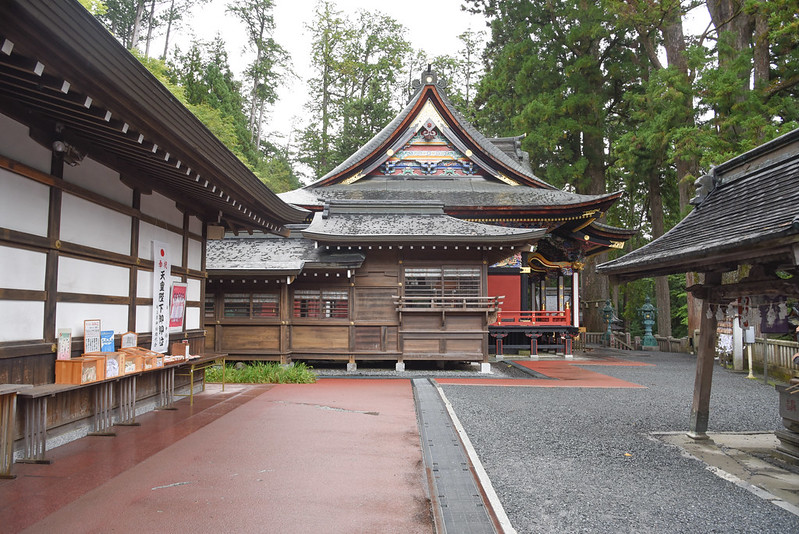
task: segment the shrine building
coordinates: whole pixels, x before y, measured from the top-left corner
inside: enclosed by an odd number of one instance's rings
[[[401,370],[406,360],[451,360],[480,362],[487,368],[490,353],[507,349],[552,350],[571,356],[571,341],[579,331],[580,272],[587,258],[612,248],[620,248],[635,232],[602,224],[599,220],[621,194],[581,195],[560,190],[534,176],[519,137],[488,139],[456,112],[436,74],[428,68],[414,85],[415,94],[395,119],[339,166],[314,183],[278,196],[286,202],[311,213],[305,223],[291,226],[289,237],[228,231],[224,239],[208,241],[205,316],[207,350],[229,354],[231,359],[267,359],[287,363],[293,360],[346,360],[352,370],[359,360],[395,360]]]

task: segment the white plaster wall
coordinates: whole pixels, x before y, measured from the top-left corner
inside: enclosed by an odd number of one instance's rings
[[[62,292],[116,296],[128,296],[129,282],[129,268],[82,260],[66,257],[59,257],[58,291]]]
[[[46,186],[0,168],[0,223],[0,227],[46,237],[48,220],[50,187]],[[0,140],[0,149],[5,149]]]
[[[192,239],[188,239],[188,269],[201,270],[202,260],[202,242]]]
[[[168,245],[169,262],[174,266],[182,266],[182,236],[162,228],[157,227],[143,221],[140,224],[139,249],[139,257],[149,260],[153,260],[153,251],[152,240],[164,242]]]
[[[79,337],[84,335],[84,320],[91,319],[101,319],[101,330],[114,330],[115,333],[120,334],[127,331],[128,309],[127,305],[85,303],[58,302],[56,306],[56,331],[60,328],[71,328],[73,336]]]
[[[152,306],[137,306],[136,310],[136,333],[148,333],[152,332]]]
[[[87,157],[78,165],[73,167],[68,165],[64,165],[64,180],[128,206],[132,206],[132,190],[121,182],[119,173]]]
[[[183,227],[183,213],[176,208],[175,201],[154,191],[151,195],[141,195],[141,212],[181,228]]]
[[[28,127],[0,113],[0,154],[50,175],[52,154],[50,150],[44,147],[30,138]]]
[[[61,240],[126,255],[130,255],[131,217],[114,211],[93,203],[65,193],[62,199],[61,234]]]
[[[38,301],[22,301],[0,300],[0,342],[15,341],[30,341],[43,339],[44,302]]]
[[[139,270],[137,273],[137,298],[152,298],[153,294],[152,290],[153,280],[153,272],[149,271]],[[182,282],[179,276],[170,275],[168,282],[170,284],[177,282]]]
[[[185,326],[186,330],[199,329],[200,327],[200,308],[196,307],[189,307],[186,309]]]
[[[201,296],[202,281],[197,279],[193,279],[189,278],[187,282],[187,300],[192,301],[199,301]]]
[[[195,216],[189,216],[189,230],[194,233],[198,235],[202,235],[203,225],[202,221]]]
[[[47,256],[45,253],[10,247],[0,246],[0,288],[43,291],[46,271],[46,260]]]
[[[151,271],[137,270],[137,298],[152,298],[152,283],[153,272]]]

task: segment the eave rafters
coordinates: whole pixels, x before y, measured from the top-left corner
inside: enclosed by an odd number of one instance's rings
[[[82,9],[65,2],[52,10],[40,1],[24,4],[8,4],[0,8],[0,17],[16,22],[0,33],[0,105],[5,113],[31,127],[31,136],[49,149],[53,141],[61,141],[96,160],[117,170],[125,184],[140,184],[144,193],[154,190],[176,200],[179,206],[211,223],[222,222],[230,229],[240,231],[260,230],[285,234],[284,222],[300,222],[306,215],[303,211],[284,204],[270,192],[201,124],[126,51],[105,32],[94,33],[78,31],[97,22]],[[45,43],[31,36],[52,32],[52,38]],[[94,59],[90,62],[76,62],[77,51]],[[80,88],[72,83],[70,72],[75,80],[81,80]],[[58,72],[62,65],[71,66],[64,72]]]

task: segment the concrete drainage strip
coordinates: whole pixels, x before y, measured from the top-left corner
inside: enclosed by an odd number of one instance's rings
[[[419,378],[412,381],[424,462],[430,488],[431,503],[437,532],[465,534],[500,533],[515,534],[515,529],[511,525],[473,447],[442,390],[430,379]]]

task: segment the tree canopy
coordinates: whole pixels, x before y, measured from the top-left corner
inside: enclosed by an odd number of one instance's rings
[[[483,17],[490,32],[462,32],[462,49],[452,56],[429,57],[406,38],[406,28],[380,11],[342,12],[332,0],[318,0],[308,26],[313,69],[308,80],[309,97],[304,118],[296,123],[297,153],[265,131],[278,89],[292,75],[288,53],[274,38],[273,0],[231,0],[227,11],[241,21],[247,33],[249,65],[238,80],[231,70],[224,36],[194,42],[184,50],[168,48],[187,11],[206,0],[81,0],[127,48],[143,50],[137,54],[226,145],[277,192],[297,187],[301,167],[320,177],[342,162],[388,123],[406,103],[411,82],[429,63],[447,83],[448,94],[460,111],[488,136],[526,136],[522,142],[537,175],[554,185],[589,195],[621,190],[626,194],[606,216],[608,224],[641,229],[630,245],[637,248],[667,231],[687,213],[694,180],[713,166],[799,126],[799,25],[797,0],[464,0],[466,9]],[[685,300],[685,279],[670,277],[616,288],[619,309],[633,310],[653,286],[656,292],[661,333],[684,333],[692,312]],[[164,61],[150,59],[150,40],[159,33],[165,37]],[[615,290],[599,279],[587,281],[596,298],[606,298]],[[687,27],[689,14],[704,13],[709,22],[706,28]],[[670,315],[679,319],[673,324],[662,318]]]

